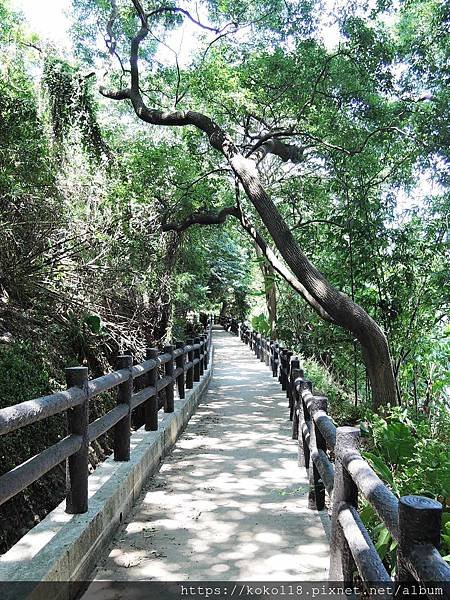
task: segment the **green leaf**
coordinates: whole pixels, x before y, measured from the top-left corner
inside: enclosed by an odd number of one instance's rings
[[[396,483],[395,483],[392,472],[386,463],[378,456],[370,452],[364,451],[366,452],[362,452],[362,456],[367,460],[379,477],[389,484],[394,493],[398,496],[400,496],[400,493]]]
[[[90,314],[85,317],[84,321],[88,326],[90,328],[91,332],[95,334],[99,334],[101,332],[102,326],[102,322],[100,316],[95,314]]]

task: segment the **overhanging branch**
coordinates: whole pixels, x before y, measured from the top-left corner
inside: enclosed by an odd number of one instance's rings
[[[209,212],[211,211],[199,212],[195,212],[190,215],[180,223],[168,222],[162,225],[162,231],[176,231],[177,233],[181,233],[191,226],[196,224],[203,225],[214,225],[223,224],[226,220],[228,216],[234,216],[239,219],[239,211],[237,207],[233,206],[229,207],[226,207],[217,213]]]

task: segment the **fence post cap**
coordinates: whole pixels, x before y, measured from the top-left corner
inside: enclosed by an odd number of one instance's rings
[[[302,374],[300,385],[301,383],[301,387],[300,392],[309,391],[312,395],[312,391],[313,387],[312,381],[305,379],[303,375]]]
[[[88,367],[84,366],[76,366],[74,367],[69,367],[65,369],[66,381],[68,387],[76,386],[80,387],[84,387],[87,385],[89,376],[88,373]],[[87,387],[86,392],[87,394]]]
[[[340,452],[344,452],[349,449],[358,449],[360,444],[360,429],[356,427],[344,426],[342,427],[337,427],[336,432],[336,440],[335,451],[337,455]]]
[[[442,504],[435,500],[427,497],[416,495],[408,495],[402,496],[399,500],[399,509],[417,511],[442,511]]]
[[[326,412],[327,411],[328,401],[327,397],[319,394],[320,395],[313,394],[312,397],[312,404],[313,410],[322,410]],[[359,433],[359,428],[358,430],[358,435]]]
[[[426,497],[415,495],[409,495],[399,498],[399,546],[403,552],[409,552],[411,548],[414,544],[424,544],[429,543],[439,549],[440,543],[440,533],[441,527],[442,505],[435,500]]]
[[[68,372],[79,373],[83,373],[83,374],[88,372],[88,367],[86,366],[75,366],[73,367],[68,367],[65,369],[67,373]]]
[[[131,369],[133,365],[133,356],[128,354],[122,354],[117,357],[117,364],[119,369]]]

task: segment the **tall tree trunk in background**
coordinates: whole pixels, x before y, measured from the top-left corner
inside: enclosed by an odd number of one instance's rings
[[[270,263],[266,261],[262,250],[258,244],[254,241],[254,246],[258,261],[259,266],[263,277],[266,305],[270,329],[270,337],[273,341],[277,339],[276,325],[277,317],[277,299],[275,281],[275,273],[274,269]]]
[[[228,303],[227,299],[224,299],[222,303],[222,306],[220,312],[220,318],[221,318],[225,317],[227,313]]]

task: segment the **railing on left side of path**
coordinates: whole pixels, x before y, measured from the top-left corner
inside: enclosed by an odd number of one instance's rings
[[[292,438],[298,440],[298,464],[307,469],[309,480],[309,508],[320,510],[325,508],[327,493],[331,510],[330,581],[343,581],[352,587],[354,575],[357,571],[363,582],[380,584],[381,589],[392,589],[393,582],[362,521],[358,511],[358,495],[366,500],[374,510],[397,544],[397,571],[395,592],[383,596],[377,593],[376,597],[410,597],[412,586],[418,583],[428,590],[426,597],[441,600],[450,596],[450,568],[439,553],[442,509],[441,503],[426,497],[410,495],[398,499],[377,475],[360,453],[360,429],[353,427],[336,427],[327,412],[327,397],[313,393],[313,383],[306,379],[299,360],[291,351],[268,339],[233,318],[227,317],[220,320],[225,329],[237,335],[255,354],[256,358],[270,367],[273,377],[277,377],[288,399],[289,416],[292,423]]]
[[[149,348],[145,362],[134,365],[132,355],[122,355],[118,357],[117,370],[92,380],[88,379],[88,368],[83,366],[68,368],[66,372],[67,390],[0,409],[0,435],[4,435],[57,414],[67,412],[67,436],[0,477],[0,506],[66,459],[67,473],[66,512],[74,515],[88,511],[88,454],[89,444],[114,427],[114,460],[119,461],[130,461],[131,412],[142,404],[146,431],[158,430],[158,412],[162,407],[166,413],[174,412],[174,387],[176,383],[180,399],[185,398],[185,388],[192,388],[207,369],[212,338],[212,327],[210,322],[202,336],[164,347],[162,352],[155,348]],[[89,405],[91,400],[100,394],[113,389],[117,389],[117,406],[93,422],[89,422]],[[134,381],[145,377],[144,388],[134,393],[133,388]],[[165,400],[161,403],[157,395],[165,389]]]

